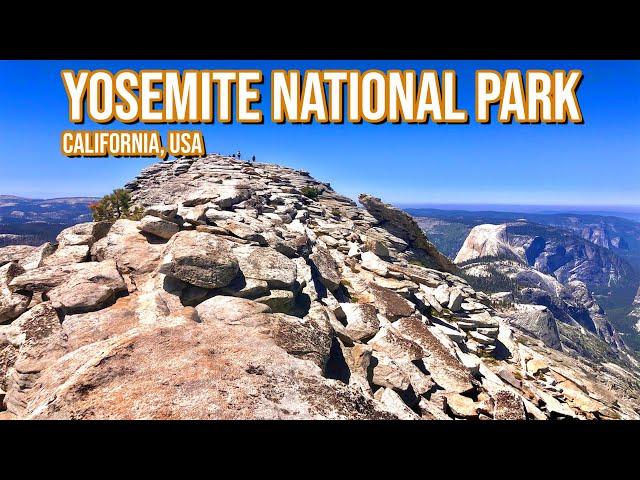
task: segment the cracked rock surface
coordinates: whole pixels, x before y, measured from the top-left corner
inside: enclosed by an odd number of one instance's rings
[[[376,419],[430,420],[465,419],[530,420],[555,418],[600,419],[640,418],[639,370],[612,363],[597,364],[565,351],[547,332],[544,314],[530,307],[497,302],[456,275],[457,267],[440,254],[409,215],[371,195],[359,196],[363,208],[305,172],[273,164],[248,163],[217,155],[153,164],[126,185],[135,204],[145,209],[143,219],[81,224],[62,231],[55,244],[32,247],[11,246],[0,249],[0,418],[53,419]]]

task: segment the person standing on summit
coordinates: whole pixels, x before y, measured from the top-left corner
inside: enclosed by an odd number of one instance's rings
[[[239,160],[241,157],[241,153],[239,149],[236,154],[236,156]]]

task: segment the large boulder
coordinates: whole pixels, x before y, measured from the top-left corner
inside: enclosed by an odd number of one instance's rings
[[[105,237],[95,242],[91,249],[91,256],[98,261],[109,259],[115,260],[121,272],[129,274],[141,274],[153,271],[158,265],[163,247],[163,243],[152,243],[137,227],[139,223],[131,220],[122,219],[115,222]]]
[[[514,307],[514,312],[510,315],[509,320],[510,324],[539,339],[544,342],[547,346],[554,349],[561,350],[561,343],[558,328],[555,317],[547,307],[540,305],[516,304]]]
[[[17,349],[7,339],[5,333],[6,330],[9,325],[0,325],[0,389],[3,393],[0,397],[0,411],[2,410],[4,401],[3,396],[7,389],[8,378],[7,374],[14,365],[17,355]]]
[[[373,337],[378,331],[380,327],[380,323],[377,317],[376,308],[370,304],[346,303],[342,303],[341,306],[346,318],[347,324],[344,331],[352,340],[360,342],[365,342]]]
[[[372,357],[371,369],[372,373],[371,378],[371,383],[376,386],[390,388],[402,391],[407,390],[410,385],[410,379],[408,374],[401,368],[399,364],[387,356],[376,353],[376,356]]]
[[[43,266],[50,266],[61,265],[84,262],[89,258],[90,247],[86,244],[80,245],[59,246],[53,254],[45,258],[43,262]]]
[[[448,307],[451,311],[456,312],[460,310],[463,302],[464,298],[462,291],[458,288],[454,288],[450,290],[450,295],[448,301]]]
[[[14,292],[10,290],[8,285],[14,277],[15,277],[25,272],[16,262],[11,262],[0,267],[0,323],[10,321],[18,317],[27,309],[31,299],[31,293],[26,291],[20,292]]]
[[[160,272],[195,286],[213,289],[227,286],[237,274],[239,269],[237,260],[231,250],[229,242],[207,233],[195,231],[181,231],[172,237],[165,247],[160,268]]]
[[[455,417],[470,419],[478,417],[478,404],[468,397],[466,397],[457,393],[445,393],[446,405],[447,407]]]
[[[106,260],[102,262],[87,262],[83,263],[39,268],[25,272],[13,278],[9,284],[12,291],[26,290],[46,293],[57,287],[70,283],[75,283],[82,281],[106,285],[117,291],[123,287],[123,281],[114,260]]]
[[[441,284],[432,291],[433,296],[440,305],[444,307],[448,306],[451,295],[450,290],[446,284]]]
[[[137,228],[143,232],[151,234],[164,239],[169,239],[180,230],[177,224],[165,219],[150,215],[147,215],[141,219]]]
[[[229,220],[233,220],[237,218],[237,214],[230,211],[220,210],[216,207],[209,207],[205,212],[205,217],[209,222],[214,223],[223,222]]]
[[[426,354],[421,346],[412,340],[412,337],[404,336],[394,328],[390,326],[382,327],[368,344],[373,348],[374,353],[381,352],[394,360],[411,362],[412,361],[421,360]]]
[[[361,254],[361,264],[363,268],[384,277],[388,276],[388,268],[386,262],[382,261],[376,254],[371,251],[366,251]]]
[[[380,286],[374,283],[369,283],[368,287],[373,297],[373,303],[381,314],[385,316],[389,320],[393,321],[399,318],[409,316],[413,314],[415,310],[415,306],[397,293],[389,289]]]
[[[240,268],[245,278],[266,281],[270,288],[281,289],[292,289],[297,275],[297,267],[295,262],[284,255],[269,247],[257,247],[250,250],[247,255],[238,255]]]
[[[167,220],[172,221],[175,219],[178,209],[178,204],[172,204],[168,205],[166,204],[158,204],[147,207],[144,212],[144,216],[153,216]]]
[[[27,270],[31,270],[43,266],[46,258],[55,252],[56,248],[55,244],[48,242],[35,249],[31,254],[19,262],[20,266]]]
[[[81,270],[91,267],[95,262],[87,262],[89,263],[62,265],[58,266],[42,267],[27,271],[15,276],[9,283],[9,287],[13,291],[29,290],[28,291],[45,293],[63,283],[72,275]]]
[[[205,225],[206,222],[205,217],[206,210],[210,207],[207,205],[199,205],[188,207],[181,205],[178,208],[178,217],[182,220],[183,224],[189,224],[195,226]]]
[[[318,245],[316,245],[313,252],[309,257],[323,285],[330,291],[334,291],[339,288],[341,277],[337,264],[327,249]]]
[[[10,262],[17,262],[20,266],[26,270],[28,270],[42,266],[45,259],[55,251],[55,247],[52,243],[47,242],[38,247],[19,245],[8,246],[0,248],[0,266]]]
[[[70,246],[86,245],[91,247],[95,241],[99,240],[105,236],[111,227],[112,223],[104,221],[102,222],[89,222],[76,224],[61,231],[56,238],[59,249]]]
[[[370,367],[372,359],[372,351],[371,347],[365,344],[356,343],[351,347],[347,347],[338,338],[334,338],[332,349],[336,346],[340,348],[341,357],[344,361],[344,365],[340,364],[338,368],[343,369],[345,365],[348,370],[348,378],[347,380],[350,385],[357,385],[369,392],[372,390],[368,380]],[[327,372],[331,363],[331,359],[327,366]],[[339,355],[335,357],[340,359]],[[344,378],[344,372],[341,372]]]
[[[10,282],[9,287],[14,291],[24,290],[45,293],[55,308],[59,308],[66,313],[75,313],[94,310],[113,302],[119,293],[126,291],[126,285],[113,259],[101,262],[88,262],[75,264],[37,268],[17,276]]]
[[[218,205],[221,208],[228,208],[250,198],[252,194],[252,190],[248,185],[244,184],[245,185],[222,185],[218,191],[218,196],[214,199],[214,203]]]
[[[265,304],[242,298],[227,296],[215,296],[199,304],[196,308],[199,318],[204,322],[218,321],[223,322],[232,323],[240,321],[244,318],[263,313],[271,313],[271,309]]]
[[[426,354],[423,359],[426,368],[435,382],[447,392],[462,393],[470,391],[474,389],[470,373],[460,361],[456,359],[430,331],[422,321],[415,317],[401,319],[394,323],[394,327],[400,333],[422,347]]]
[[[259,227],[250,225],[233,220],[226,220],[228,221],[216,222],[217,225],[227,230],[236,237],[249,241],[253,241],[258,243],[261,245],[267,245],[267,242],[261,233],[262,229]]]
[[[100,309],[114,302],[118,293],[127,290],[123,280],[120,288],[116,289],[110,286],[80,279],[51,290],[48,295],[53,306],[67,314],[74,313],[87,312]]]
[[[365,248],[369,251],[380,257],[389,257],[389,250],[387,246],[380,240],[375,238],[367,237],[365,240]]]
[[[333,330],[327,319],[317,315],[310,315],[303,319],[280,313],[270,315],[270,327],[271,335],[276,344],[292,355],[310,360],[323,369],[329,357],[333,335]]]
[[[234,279],[228,286],[221,289],[221,293],[232,296],[253,299],[260,297],[269,293],[269,287],[266,281],[246,278],[242,275],[238,275]]]
[[[409,264],[405,266],[394,264],[389,264],[389,270],[401,273],[413,281],[426,287],[437,287],[441,282],[441,272],[436,271],[417,265]]]

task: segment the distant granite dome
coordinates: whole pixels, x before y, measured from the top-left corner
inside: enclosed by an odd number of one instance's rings
[[[515,223],[477,225],[471,230],[455,259],[455,263],[461,265],[464,272],[477,277],[491,277],[490,269],[508,277],[520,288],[523,299],[530,303],[548,307],[558,321],[586,329],[611,345],[613,351],[628,350],[621,336],[606,318],[602,309],[597,303],[588,287],[616,285],[634,281],[634,273],[629,265],[609,250],[557,229],[524,221]]]

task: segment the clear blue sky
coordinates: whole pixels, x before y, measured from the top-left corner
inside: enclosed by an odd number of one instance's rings
[[[390,202],[402,204],[475,204],[640,205],[640,62],[596,61],[313,61],[305,62],[265,61],[0,61],[0,193],[36,197],[102,195],[123,184],[154,159],[67,159],[59,151],[59,136],[62,130],[76,128],[67,119],[68,102],[60,76],[60,69],[161,69],[250,68],[263,69],[266,81],[261,108],[266,114],[265,125],[200,125],[209,152],[231,152],[239,149],[246,155],[256,154],[258,161],[275,162],[310,171],[316,178],[330,182],[337,191],[355,198],[359,192],[370,192]],[[475,69],[583,69],[584,79],[578,93],[585,123],[562,125],[478,125],[472,120],[469,125],[351,125],[276,125],[269,123],[268,82],[270,69],[324,69],[329,68],[370,69],[455,69],[458,74],[458,104],[473,114]],[[121,128],[116,123],[98,128]],[[155,128],[141,123],[133,128]],[[93,128],[91,122],[80,128]]]

